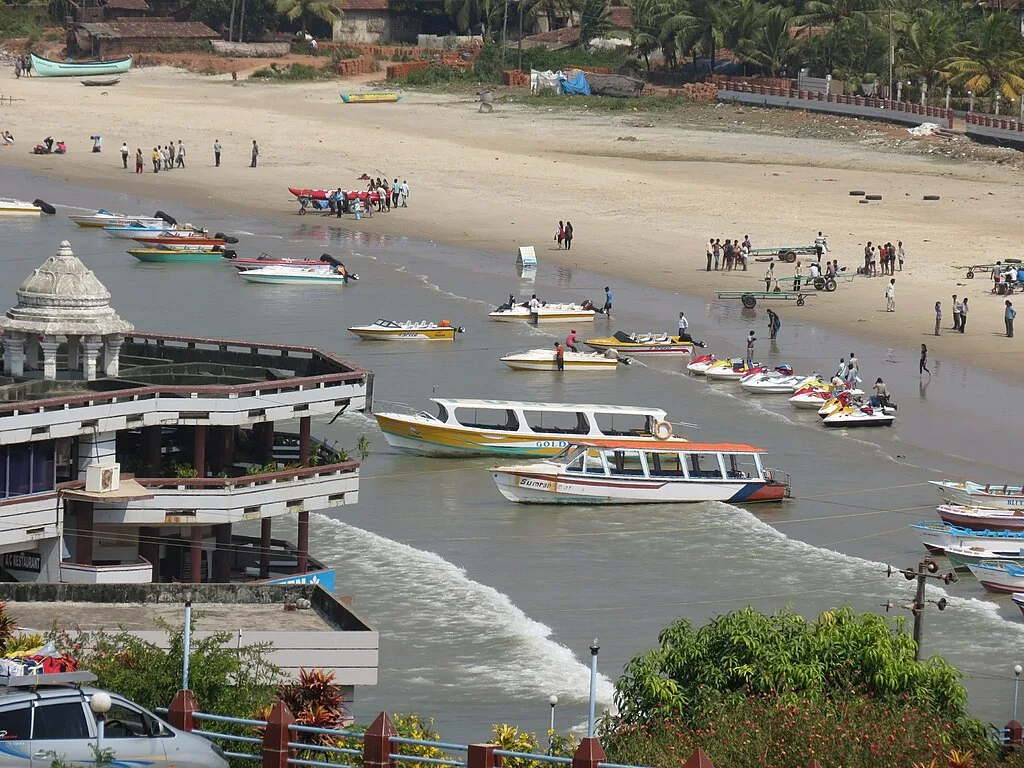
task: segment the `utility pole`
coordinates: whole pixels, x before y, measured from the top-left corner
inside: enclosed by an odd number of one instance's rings
[[[507,28],[509,4],[510,0],[505,0],[504,7],[501,47],[501,67],[504,72],[505,64],[507,48]]]
[[[894,66],[894,49],[893,36],[892,13],[891,4],[888,13],[888,27],[889,49],[889,66],[888,89],[888,98],[892,100],[892,94]]]
[[[923,639],[923,619],[926,602],[933,602],[941,613],[947,607],[948,603],[944,597],[936,601],[925,601],[925,594],[926,580],[931,577],[948,585],[957,581],[954,572],[950,571],[942,575],[938,575],[939,565],[927,556],[915,569],[895,569],[890,565],[887,569],[887,577],[897,574],[901,574],[909,581],[917,580],[914,603],[898,605],[888,601],[883,604],[887,612],[892,608],[898,607],[911,610],[914,619],[913,636],[915,643],[915,660],[919,660]]]

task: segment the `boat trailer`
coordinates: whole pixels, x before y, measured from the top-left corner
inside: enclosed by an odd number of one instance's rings
[[[739,299],[744,307],[749,309],[754,308],[759,300],[795,301],[797,306],[803,306],[807,298],[813,295],[799,291],[778,291],[774,292],[758,291],[719,291],[717,295],[718,299]]]

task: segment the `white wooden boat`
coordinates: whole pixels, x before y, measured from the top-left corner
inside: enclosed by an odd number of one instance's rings
[[[556,457],[535,463],[491,468],[491,472],[499,491],[507,500],[522,503],[563,504],[646,504],[721,501],[735,503],[779,501],[790,494],[789,476],[764,468],[761,460],[762,448],[740,444],[700,444],[668,440],[657,443],[624,440],[572,444]]]
[[[324,266],[310,267],[270,266],[258,269],[241,271],[236,273],[249,282],[269,284],[341,285],[347,284],[351,280],[357,280],[359,276],[349,273],[339,273],[335,267],[325,264]]]
[[[500,361],[513,370],[528,371],[558,371],[555,349],[534,349],[515,353],[501,357]],[[563,361],[565,371],[615,371],[620,364],[627,361],[606,357],[602,354],[574,352],[565,349]]]
[[[133,216],[109,212],[105,210],[100,210],[96,213],[87,215],[72,215],[68,217],[80,227],[92,228],[113,227],[124,227],[134,223],[144,226],[162,226],[167,223],[158,217]]]
[[[426,321],[402,321],[398,322],[385,319],[379,319],[372,324],[347,328],[349,332],[365,340],[427,341],[453,341],[457,334],[466,331],[462,326],[455,327],[447,320],[443,320],[438,323]]]
[[[584,344],[599,353],[611,348],[621,353],[632,355],[655,355],[660,357],[677,356],[691,356],[695,347],[704,347],[703,342],[695,342],[691,339],[667,334],[642,333],[629,333],[617,331],[610,337],[587,339]]]
[[[1001,529],[973,529],[941,521],[929,521],[915,524],[910,527],[918,531],[921,542],[928,551],[935,554],[943,554],[949,547],[959,547],[963,548],[980,547],[1001,554],[1011,554],[1024,550],[1024,530],[1016,531]]]
[[[986,590],[995,593],[1017,593],[1024,589],[1024,567],[1011,562],[991,560],[968,564],[968,568]]]
[[[535,316],[528,307],[517,304],[510,307],[506,305],[489,313],[489,317],[494,320],[506,322],[568,323],[592,321],[597,313],[595,309],[587,309],[580,305],[569,303],[546,303],[539,307]]]
[[[989,484],[984,485],[970,481],[959,482],[946,480],[929,482],[937,487],[941,498],[949,504],[968,506],[980,506],[995,509],[1024,509],[1024,490],[1021,486]]]
[[[599,440],[628,438],[634,441],[653,442],[671,437],[673,432],[665,411],[654,407],[589,404],[570,404],[453,398],[430,398],[437,407],[437,415],[411,409],[405,406],[373,414],[390,447],[405,453],[428,456],[496,455],[501,456],[553,456],[567,447],[571,439]]]
[[[975,530],[991,530],[1024,531],[1024,509],[997,509],[952,505],[940,505],[937,509],[940,520],[955,525]]]
[[[29,215],[38,215],[43,212],[42,208],[34,202],[30,202],[9,198],[0,198],[0,215],[6,216]]]

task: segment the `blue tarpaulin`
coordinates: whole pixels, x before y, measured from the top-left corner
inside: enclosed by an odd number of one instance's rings
[[[591,95],[590,87],[582,70],[578,70],[571,80],[563,75],[559,79],[561,86],[562,92],[568,94],[574,94]]]

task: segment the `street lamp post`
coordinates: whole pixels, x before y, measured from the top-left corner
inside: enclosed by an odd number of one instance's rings
[[[995,96],[995,116],[998,116],[1000,114],[1000,110],[1001,94],[997,93]]]
[[[975,96],[973,91],[969,90],[967,92],[969,99],[968,113],[974,113],[974,100]]]
[[[1013,669],[1015,677],[1013,712],[1012,720],[1017,721],[1017,713],[1018,697],[1019,683],[1021,674],[1024,669],[1020,664],[1016,664]]]
[[[555,709],[558,703],[558,697],[555,695],[551,695],[548,701],[550,708],[549,737],[549,747],[548,754],[553,756],[554,750],[554,743],[553,745],[555,730]]]
[[[590,646],[591,658],[591,671],[588,722],[587,736],[590,738],[594,736],[595,727],[597,671],[599,647],[598,640],[596,637]]]
[[[190,663],[191,639],[192,609],[192,593],[190,591],[185,593],[185,612],[183,638],[183,657],[182,680],[182,687],[185,691],[189,689]]]

